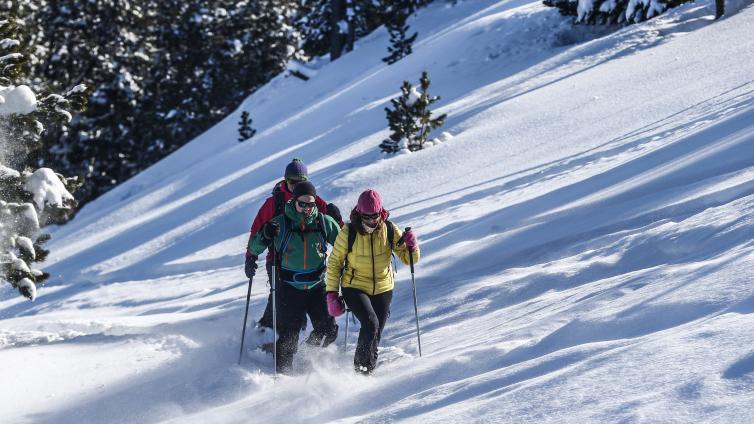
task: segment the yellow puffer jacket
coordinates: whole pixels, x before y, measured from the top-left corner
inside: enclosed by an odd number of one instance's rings
[[[340,282],[344,288],[356,288],[370,295],[375,295],[389,291],[394,288],[394,273],[391,266],[391,257],[390,246],[387,240],[387,228],[383,222],[372,234],[357,234],[352,250],[348,254],[348,234],[351,228],[347,225],[343,227],[337,237],[331,254],[327,263],[326,291],[338,291]],[[402,235],[401,231],[392,223],[394,229],[393,234],[393,250],[403,263],[409,264],[409,253],[405,245],[398,246],[398,241]],[[418,248],[413,254],[414,263],[419,262],[420,252]],[[341,280],[341,271],[347,256],[347,268],[343,270],[343,276]]]

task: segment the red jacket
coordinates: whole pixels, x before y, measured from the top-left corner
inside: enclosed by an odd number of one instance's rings
[[[250,239],[269,221],[276,215],[276,204],[274,192],[278,191],[281,192],[283,196],[283,204],[293,198],[293,193],[289,190],[285,180],[277,183],[273,191],[273,195],[267,198],[259,210],[254,220],[250,230]],[[316,196],[315,200],[317,208],[321,213],[327,213],[327,202],[318,196]],[[267,260],[271,261],[271,253],[268,249]],[[247,247],[246,255],[247,257],[251,255]],[[338,221],[338,224],[342,227],[343,223]]]

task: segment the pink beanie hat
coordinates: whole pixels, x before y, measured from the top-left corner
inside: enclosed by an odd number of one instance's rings
[[[383,211],[382,201],[379,195],[374,189],[368,189],[360,195],[357,203],[356,210],[361,213],[369,214],[380,213]]]

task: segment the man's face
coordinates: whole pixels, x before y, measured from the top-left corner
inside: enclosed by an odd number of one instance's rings
[[[311,195],[302,195],[295,200],[295,205],[297,212],[301,213],[305,215],[310,215],[316,205],[315,201],[315,197]]]
[[[286,182],[288,190],[291,192],[293,191],[293,188],[297,183],[302,182],[307,180],[304,178],[286,178]]]

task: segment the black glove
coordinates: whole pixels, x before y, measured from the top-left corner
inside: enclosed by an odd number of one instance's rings
[[[335,220],[339,225],[343,223],[342,216],[338,207],[332,203],[328,203],[330,204],[327,204],[327,210],[326,214],[330,216],[335,219]]]
[[[255,275],[257,267],[256,260],[257,262],[258,257],[254,255],[249,255],[251,256],[246,256],[245,265],[245,273],[247,277],[247,278],[252,279]]]
[[[262,229],[262,236],[268,243],[274,239],[276,235],[280,233],[280,226],[277,222],[269,221],[264,226]]]

